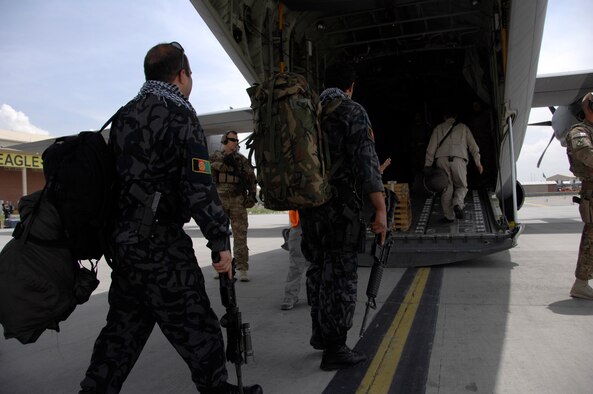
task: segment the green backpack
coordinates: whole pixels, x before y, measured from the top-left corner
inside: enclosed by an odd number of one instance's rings
[[[318,206],[328,201],[331,196],[329,182],[330,161],[327,139],[319,124],[321,109],[318,95],[312,90],[304,77],[294,73],[281,73],[271,78],[262,85],[255,85],[247,89],[254,115],[254,131],[248,140],[247,147],[250,151],[249,156],[255,155],[257,179],[261,189],[260,198],[266,208],[273,210],[293,210]]]

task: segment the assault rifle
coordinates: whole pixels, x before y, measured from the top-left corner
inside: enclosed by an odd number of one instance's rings
[[[385,188],[386,197],[385,199],[387,211],[387,231],[384,244],[380,246],[380,235],[376,234],[371,250],[371,254],[373,257],[373,264],[367,287],[366,294],[368,298],[361,328],[359,336],[362,338],[364,334],[370,309],[377,309],[376,300],[381,282],[384,269],[387,263],[394,240],[391,236],[392,232],[391,228],[396,205],[397,205],[397,195],[391,190]]]
[[[242,322],[241,312],[238,310],[234,282],[236,281],[235,274],[235,260],[233,259],[232,264],[233,278],[229,279],[227,273],[219,273],[221,302],[227,311],[220,320],[221,327],[226,328],[227,336],[226,358],[235,365],[237,380],[237,384],[240,394],[244,393],[243,389],[241,367],[243,363],[248,364],[248,357],[253,357],[253,352],[250,331],[250,324]],[[213,251],[212,256],[213,261],[216,262],[220,260],[220,254]]]

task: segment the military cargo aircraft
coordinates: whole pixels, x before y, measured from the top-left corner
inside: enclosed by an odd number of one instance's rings
[[[449,263],[501,251],[515,246],[522,227],[516,216],[524,195],[516,179],[515,166],[525,135],[531,106],[559,106],[551,122],[559,139],[576,119],[565,115],[574,111],[581,96],[593,89],[593,74],[536,76],[547,1],[459,0],[282,0],[190,0],[240,71],[249,83],[260,83],[281,70],[299,73],[305,76],[318,92],[322,90],[323,67],[338,59],[355,64],[358,78],[353,97],[367,109],[375,132],[376,148],[380,160],[390,157],[393,163],[384,174],[384,180],[409,185],[410,194],[400,204],[396,220],[403,222],[393,235],[395,240],[389,264],[400,267]],[[443,222],[437,197],[425,193],[419,173],[422,169],[427,140],[433,127],[442,121],[440,110],[448,102],[460,103],[460,120],[468,125],[480,147],[484,172],[481,177],[468,163],[468,179],[470,191],[466,197],[466,217],[452,224]],[[204,115],[200,118],[206,133],[219,134],[230,128],[244,133],[253,131],[251,110],[247,108]]]

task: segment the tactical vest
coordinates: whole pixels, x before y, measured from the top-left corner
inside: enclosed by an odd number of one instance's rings
[[[593,181],[593,170],[580,161],[572,154],[581,149],[593,149],[593,125],[584,122],[573,125],[567,134],[566,138],[567,148],[567,153],[570,165],[570,170],[574,175],[578,177],[583,181]]]
[[[214,182],[216,183],[218,192],[224,194],[240,195],[245,192],[239,175],[235,169],[227,165],[222,165],[220,169],[212,168],[212,174]],[[212,155],[211,160],[213,161],[223,162],[224,152],[218,151]],[[236,158],[237,168],[240,171],[245,171],[240,160]]]
[[[233,174],[234,173],[226,172],[217,172],[215,175],[215,181],[217,185],[220,184],[236,184],[240,183],[240,180],[238,176]]]

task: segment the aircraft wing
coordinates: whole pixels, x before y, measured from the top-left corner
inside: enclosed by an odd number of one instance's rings
[[[547,122],[541,122],[551,126],[553,130],[553,136],[559,141],[562,146],[566,146],[566,135],[571,126],[579,121],[579,114],[581,112],[581,99],[587,93],[593,91],[593,70],[576,73],[563,73],[542,75],[538,76],[535,83],[532,107],[549,107],[552,113],[551,120]],[[552,137],[544,150],[537,164],[538,169],[548,148],[554,139]],[[543,125],[541,123],[533,125]]]
[[[220,135],[229,130],[233,130],[239,133],[251,133],[253,130],[253,116],[251,108],[242,108],[238,109],[235,109],[198,115],[198,117],[206,136],[216,135]]]
[[[536,80],[532,105],[534,107],[568,106],[581,98],[587,93],[593,91],[593,70],[589,70],[578,73],[563,73],[539,75]]]
[[[226,130],[234,130],[240,133],[251,133],[253,130],[253,117],[251,108],[243,108],[197,115],[203,128],[206,136],[219,135],[223,134]],[[20,151],[40,154],[56,140],[56,138],[50,138],[48,139],[26,143],[11,145],[9,149],[14,149]],[[105,129],[102,133],[107,140],[109,129]]]

